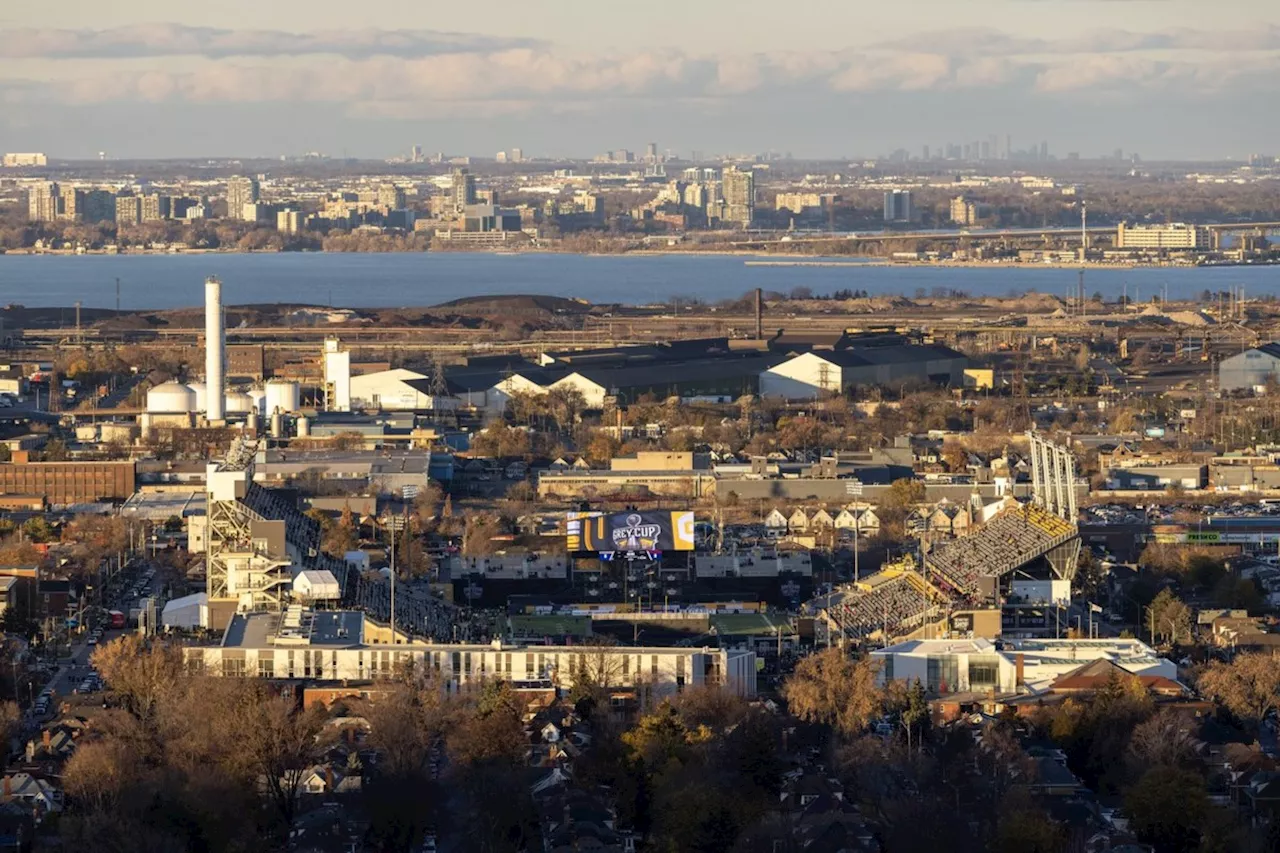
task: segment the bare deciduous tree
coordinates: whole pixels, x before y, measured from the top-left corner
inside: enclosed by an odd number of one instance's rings
[[[877,666],[870,658],[854,660],[843,649],[831,648],[813,655],[801,661],[783,687],[783,694],[793,714],[805,721],[828,724],[843,736],[851,736],[860,732],[884,710],[885,693],[877,684]]]

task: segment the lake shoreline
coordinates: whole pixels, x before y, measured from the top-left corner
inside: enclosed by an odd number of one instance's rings
[[[415,256],[428,255],[509,257],[528,256],[572,256],[586,258],[653,258],[736,257],[761,259],[744,263],[750,267],[904,268],[1043,270],[1087,270],[1260,268],[1280,266],[1280,261],[1251,263],[1228,261],[1200,263],[1121,261],[1103,263],[1010,261],[922,260],[887,259],[870,256],[798,256],[791,253],[754,250],[679,250],[639,249],[621,252],[583,252],[531,247],[524,248],[412,251],[367,251],[198,249],[180,250],[92,251],[13,249],[0,252],[0,259],[8,256],[25,258],[42,257],[104,257],[263,256]]]

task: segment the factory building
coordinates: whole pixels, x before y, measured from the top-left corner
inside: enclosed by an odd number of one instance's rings
[[[826,393],[844,394],[856,386],[889,385],[911,381],[924,381],[961,388],[969,359],[961,353],[941,345],[901,346],[863,347],[803,353],[769,368],[760,377],[760,396],[790,399],[803,399]]]
[[[135,489],[134,463],[130,461],[71,462],[30,462],[26,451],[17,451],[12,453],[12,461],[0,464],[0,494],[40,496],[48,506],[58,507],[106,501],[124,501],[132,495]]]
[[[1280,342],[1271,342],[1244,351],[1224,359],[1219,363],[1218,376],[1219,391],[1244,391],[1266,387],[1271,380],[1280,380]]]

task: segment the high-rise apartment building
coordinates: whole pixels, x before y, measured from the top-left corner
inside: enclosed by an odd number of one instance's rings
[[[511,149],[509,157],[510,161],[514,163],[522,163],[524,159],[522,148],[517,147]]]
[[[294,209],[286,209],[278,212],[276,218],[276,226],[278,231],[285,234],[298,234],[302,229],[302,219],[303,215],[301,211]]]
[[[963,196],[952,199],[950,206],[950,219],[957,224],[966,226],[975,225],[979,217],[978,204]]]
[[[82,221],[92,223],[113,221],[115,217],[115,194],[106,190],[95,189],[84,192],[80,217]]]
[[[141,197],[141,221],[146,222],[155,222],[169,219],[171,208],[170,197],[153,193]]]
[[[58,217],[61,201],[58,183],[48,181],[43,181],[31,185],[28,191],[28,219],[32,221],[52,221]]]
[[[169,217],[176,220],[188,218],[188,211],[195,207],[199,202],[195,199],[188,197],[177,196],[169,198],[170,204]]]
[[[413,145],[411,149],[410,162],[415,163],[419,163],[423,161],[423,150],[421,145]]]
[[[913,217],[912,196],[910,191],[902,190],[892,190],[884,192],[883,201],[884,207],[883,216],[885,222],[910,222]]]
[[[724,217],[728,222],[748,228],[753,223],[755,195],[753,170],[741,170],[731,166],[724,169],[722,175],[722,191],[726,208]]]
[[[377,200],[377,205],[385,210],[403,210],[406,206],[406,195],[404,190],[394,184],[388,183],[379,186]]]
[[[65,185],[60,188],[58,218],[69,221],[79,221],[83,218],[85,193],[82,189]]]
[[[129,226],[141,224],[142,220],[142,197],[134,195],[120,195],[115,198],[115,218],[117,226]]]
[[[227,214],[228,218],[243,219],[246,205],[258,203],[260,196],[260,186],[258,181],[251,177],[234,176],[228,180],[226,197],[227,205]]]
[[[466,169],[460,168],[452,171],[452,197],[453,209],[455,213],[463,213],[469,205],[474,205],[477,201],[475,176]]]

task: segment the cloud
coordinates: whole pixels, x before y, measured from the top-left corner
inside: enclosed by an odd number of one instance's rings
[[[953,56],[986,56],[1017,57],[1104,53],[1205,51],[1238,53],[1280,51],[1280,25],[1260,25],[1246,30],[1208,31],[1185,28],[1168,28],[1146,32],[1136,32],[1117,29],[1098,29],[1076,36],[1054,40],[1011,35],[995,28],[977,27],[924,32],[878,44],[873,49],[882,51],[903,50],[944,53]]]
[[[80,57],[49,80],[0,79],[0,103],[74,105],[332,105],[335,115],[356,118],[543,116],[602,109],[612,103],[679,103],[722,114],[748,108],[751,99],[824,95],[846,99],[864,95],[976,91],[995,99],[1015,94],[1052,97],[1139,94],[1213,94],[1230,90],[1267,91],[1280,66],[1280,27],[1261,27],[1243,35],[1178,29],[1149,33],[1104,31],[1058,40],[1017,37],[986,27],[928,33],[863,49],[698,55],[672,49],[606,53],[460,34],[373,31],[303,34],[205,29],[164,25],[100,31],[41,30],[33,40],[0,33],[0,56]],[[121,62],[122,57],[198,54],[183,63]]]
[[[540,43],[530,39],[515,39],[437,31],[357,29],[299,33],[270,30],[237,30],[162,23],[134,25],[102,30],[38,28],[0,29],[0,59],[114,59],[177,56],[200,56],[210,58],[295,56],[329,54],[355,58],[382,56],[415,57],[533,46]]]

